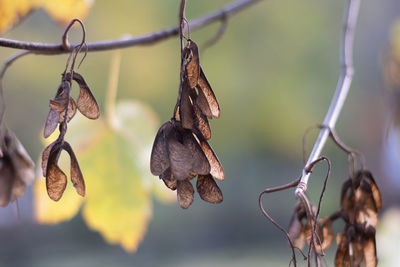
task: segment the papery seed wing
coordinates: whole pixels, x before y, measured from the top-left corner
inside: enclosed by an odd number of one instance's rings
[[[177,186],[177,181],[173,176],[170,168],[166,168],[168,169],[166,170],[159,176],[163,181],[167,187],[173,191],[176,190]]]
[[[198,175],[196,186],[197,187],[197,191],[202,199],[205,201],[212,203],[219,203],[223,201],[223,197],[222,193],[220,189],[211,175]]]
[[[289,236],[294,246],[300,249],[304,247],[306,240],[305,228],[302,223],[300,218],[301,214],[299,214],[302,208],[300,203],[297,203],[293,212],[292,216],[290,220],[288,231]]]
[[[77,106],[73,98],[71,96],[70,99],[68,106],[67,118],[67,122],[68,122],[73,118],[76,113],[77,109]],[[57,105],[54,102],[56,101],[51,101],[50,105],[53,109],[57,110],[59,115],[59,123],[63,122],[64,120],[65,112],[65,108],[59,112],[57,108],[53,108],[53,106]]]
[[[48,138],[55,130],[57,127],[59,120],[59,114],[56,110],[52,109],[51,108],[48,114],[44,129],[44,133],[43,134],[44,138]]]
[[[171,171],[176,180],[185,180],[188,176],[192,168],[193,164],[193,160],[191,150],[187,148],[184,144],[180,143],[176,137],[173,136],[169,138],[167,146],[168,146],[168,150],[169,162],[171,167]]]
[[[192,171],[196,173],[201,175],[205,175],[210,173],[210,164],[199,144],[193,135],[191,131],[185,131],[183,138],[183,143],[186,148],[191,152],[191,156],[193,164],[191,168]]]
[[[211,137],[211,130],[207,117],[201,111],[196,102],[193,103],[194,119],[194,125],[197,130],[201,133],[206,140],[209,140]]]
[[[375,180],[372,175],[373,174],[368,171],[364,171],[365,173],[366,178],[367,178],[370,185],[371,190],[374,201],[378,212],[381,210],[382,206],[382,200],[380,192]]]
[[[194,193],[194,189],[191,183],[186,179],[181,181],[178,180],[177,183],[177,198],[181,208],[186,209],[192,204],[193,200]]]
[[[50,100],[50,110],[48,114],[44,129],[44,137],[47,138],[53,133],[57,126],[60,121],[60,117],[61,115],[65,110],[70,89],[70,85],[69,82],[62,81],[58,89],[55,97],[54,100]]]
[[[180,99],[179,108],[179,115],[181,122],[183,128],[189,129],[193,129],[194,121],[194,113],[192,103],[190,97],[190,90],[191,90],[188,86],[186,82],[185,81],[182,85],[181,95]]]
[[[62,170],[58,167],[57,163],[57,159],[59,155],[59,149],[55,149],[53,148],[49,156],[46,173],[46,184],[47,192],[50,198],[55,201],[58,201],[62,196],[67,184],[67,177]]]
[[[199,86],[197,87],[201,90],[198,90],[203,92],[206,99],[209,107],[211,111],[212,117],[218,118],[220,114],[220,108],[218,102],[212,89],[201,67],[200,69]],[[199,105],[202,110],[203,112],[203,106]],[[200,96],[200,91],[199,94]]]
[[[91,91],[87,85],[85,81],[81,75],[75,72],[74,71],[73,78],[79,85],[80,87],[80,93],[77,102],[77,107],[81,113],[85,116],[90,119],[96,119],[100,116],[100,112],[99,107],[96,100]]]
[[[350,215],[351,214],[353,214],[354,213],[350,211],[353,211],[354,205],[354,195],[352,187],[352,179],[349,179],[345,181],[342,186],[341,197],[341,206],[344,211]]]
[[[350,241],[349,246],[350,263],[352,263],[348,266],[367,266],[371,267],[372,265],[367,265],[367,264],[364,260],[363,245],[364,245],[362,241],[360,240],[354,239],[356,240]],[[376,267],[375,266],[375,265],[372,266]]]
[[[71,180],[78,194],[82,196],[85,196],[85,184],[82,173],[80,169],[79,164],[73,151],[69,143],[65,142],[63,144],[63,149],[67,151],[70,156],[70,160],[71,166],[70,165]]]
[[[362,245],[363,255],[364,257],[364,261],[362,266],[371,267],[373,267],[377,266],[377,262],[376,247],[375,239],[376,238],[372,237],[363,242]]]
[[[0,206],[4,207],[7,206],[11,199],[11,193],[15,177],[14,175],[14,171],[12,166],[11,159],[7,156],[5,156],[0,159]]]
[[[198,106],[202,114],[203,114],[209,118],[212,118],[213,116],[212,112],[206,97],[205,94],[198,84],[197,88],[198,94],[198,95],[196,99],[196,103]]]
[[[50,154],[51,150],[52,152],[53,147],[57,142],[57,140],[55,141],[46,147],[42,153],[42,160],[41,165],[43,177],[46,177],[47,167],[48,162]],[[59,149],[57,149],[57,153],[59,154],[61,150]],[[57,161],[58,159],[58,155],[56,159]]]
[[[356,220],[359,224],[363,224],[366,229],[370,226],[376,228],[378,221],[378,212],[373,198],[372,193],[370,186],[366,181],[362,181],[360,187],[356,189],[355,193],[356,211]]]
[[[328,247],[329,248],[333,241],[334,237],[332,225],[332,221],[328,219],[330,218],[326,216],[323,220],[319,221],[319,226],[318,224],[319,232],[318,230],[319,238],[320,240],[316,242],[316,249],[321,252],[325,251]]]
[[[201,140],[200,143],[202,150],[207,158],[208,161],[210,165],[210,174],[216,179],[223,181],[225,178],[225,174],[222,166],[218,158],[211,147],[206,140]]]
[[[73,98],[71,96],[70,99],[68,107],[67,118],[67,122],[68,122],[75,116],[77,109],[77,105]]]
[[[186,73],[189,87],[191,88],[195,88],[198,83],[200,72],[199,54],[198,49],[196,43],[189,39],[188,42],[188,50],[190,51],[192,56],[190,60],[186,65],[185,67],[186,69]]]
[[[337,249],[335,259],[335,267],[346,267],[351,266],[350,263],[350,257],[348,247],[349,246],[347,238],[345,234],[339,233],[338,232],[336,239],[337,245]]]
[[[153,146],[151,154],[150,165],[150,169],[152,174],[156,176],[160,175],[170,166],[169,161],[167,146],[167,140],[173,127],[172,122],[168,121],[161,126],[157,133]]]

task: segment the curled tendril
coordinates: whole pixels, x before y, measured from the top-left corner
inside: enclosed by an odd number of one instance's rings
[[[291,248],[292,253],[292,257],[290,263],[293,262],[294,266],[296,267],[297,265],[296,257],[295,253],[295,249],[299,250],[302,255],[303,255],[305,261],[306,257],[305,254],[298,248],[294,246],[293,242],[290,237],[288,232],[278,223],[273,219],[265,209],[262,202],[262,197],[266,194],[272,193],[275,192],[280,191],[297,186],[301,178],[301,176],[300,175],[297,179],[285,185],[275,187],[266,189],[259,194],[258,203],[259,201],[259,207],[265,217],[277,228],[282,232],[283,232]]]
[[[66,27],[62,36],[62,45],[65,50],[71,50],[71,46],[68,40],[68,33],[71,28],[75,22],[78,22],[80,25],[82,29],[82,39],[81,44],[85,43],[86,33],[86,31],[84,25],[82,21],[78,19],[73,19]]]
[[[346,145],[338,136],[335,131],[335,130],[330,127],[323,124],[317,124],[306,129],[306,130],[303,136],[303,164],[306,164],[305,159],[306,161],[306,155],[307,153],[306,148],[307,140],[307,136],[311,130],[316,129],[329,129],[329,135],[332,140],[337,146],[339,148],[344,151],[348,155],[349,169],[349,173],[352,178],[357,169],[358,162],[361,170],[365,169],[366,163],[365,156],[359,151]]]
[[[66,73],[72,58],[71,68],[70,66],[71,77],[73,76],[73,72],[75,65],[76,59],[82,48],[85,48],[85,52],[84,55],[79,64],[78,69],[86,56],[88,51],[88,47],[85,40],[86,36],[86,31],[84,25],[82,21],[78,19],[73,19],[67,26],[62,36],[62,44],[65,50],[71,50],[71,46],[68,40],[68,33],[71,28],[75,22],[79,23],[82,29],[82,39],[80,43],[74,47],[73,47],[71,52],[67,60],[66,66],[64,71],[64,75]]]
[[[316,231],[316,228],[320,211],[322,201],[326,188],[328,179],[329,179],[331,169],[331,165],[330,160],[326,157],[322,156],[313,162],[308,166],[306,167],[306,171],[311,172],[315,165],[320,162],[322,161],[326,161],[328,166],[327,170],[326,175],[320,196],[317,208],[317,210],[314,217],[311,207],[310,209],[310,203],[305,194],[303,194],[303,196],[302,201],[308,203],[304,206],[306,207],[307,215],[313,220],[311,220],[313,228],[311,235],[310,243],[308,253],[308,261],[310,261],[311,252],[311,248],[314,247],[314,252],[316,253],[314,242],[314,236],[317,236],[317,242],[321,249],[322,252],[322,248],[321,241],[318,236],[319,235],[315,235]],[[325,254],[321,254],[322,256]]]
[[[204,53],[205,50],[214,45],[222,38],[225,33],[227,29],[228,23],[228,17],[225,11],[223,14],[220,20],[221,22],[218,32],[211,38],[204,43],[202,47],[202,52]]]
[[[260,193],[258,199],[259,203],[259,207],[265,217],[277,228],[284,233],[286,238],[288,241],[291,248],[292,253],[292,257],[290,263],[293,262],[294,266],[297,266],[295,251],[295,249],[299,250],[303,256],[304,260],[308,259],[308,264],[310,264],[311,254],[311,248],[316,253],[314,241],[314,236],[319,236],[314,234],[316,230],[317,221],[319,214],[324,193],[326,189],[328,179],[330,175],[331,164],[328,158],[324,157],[320,157],[307,166],[304,170],[308,173],[312,172],[312,171],[316,164],[322,161],[326,161],[328,165],[327,173],[324,182],[320,197],[319,199],[317,211],[313,212],[311,207],[311,203],[305,194],[299,195],[299,197],[305,208],[307,216],[310,220],[313,228],[307,257],[302,251],[302,250],[294,246],[293,242],[290,237],[288,232],[278,223],[270,216],[263,206],[262,199],[263,195],[295,187],[298,185],[301,179],[301,176],[289,183],[284,185],[279,186],[266,189]],[[321,242],[318,237],[317,244],[322,248]]]

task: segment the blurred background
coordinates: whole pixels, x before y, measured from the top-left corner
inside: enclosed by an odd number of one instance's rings
[[[202,201],[196,193],[194,202],[188,210],[182,210],[177,203],[167,204],[153,200],[152,216],[144,239],[135,253],[128,253],[121,246],[107,244],[99,233],[90,229],[79,214],[72,219],[55,225],[37,224],[34,219],[32,187],[28,187],[26,195],[19,203],[21,218],[17,218],[15,202],[0,210],[0,266],[246,266],[288,266],[290,259],[290,253],[283,235],[264,218],[258,207],[258,195],[264,188],[287,183],[299,175],[302,168],[302,136],[307,127],[322,122],[332,97],[340,71],[339,50],[345,1],[285,0],[265,0],[230,18],[226,33],[217,44],[203,51],[201,46],[219,30],[219,22],[190,33],[199,46],[201,64],[221,105],[221,117],[211,121],[213,135],[210,142],[225,168],[226,180],[218,183],[224,194],[224,203],[213,205]],[[400,5],[398,0],[362,0],[354,47],[355,76],[354,81],[335,130],[345,143],[365,153],[367,164],[381,189],[384,208],[380,215],[390,210],[389,223],[381,223],[377,238],[381,266],[393,266],[390,260],[396,256],[386,238],[397,235],[382,226],[400,223],[398,213],[393,209],[400,206],[400,153],[399,133],[389,127],[390,113],[382,72],[396,19],[400,19]],[[14,131],[36,162],[44,147],[40,137],[48,110],[49,99],[53,98],[68,55],[40,56],[31,55],[18,60],[7,72],[3,85],[7,105],[6,118],[8,127]],[[159,117],[159,124],[170,119],[177,97],[179,77],[179,42],[177,37],[153,45],[123,49],[117,99],[135,99],[150,106]],[[125,34],[139,35],[176,25],[179,1],[135,0],[102,1],[98,0],[93,5],[85,22],[88,42],[119,38]],[[1,37],[27,41],[59,42],[63,30],[43,11],[37,10]],[[338,195],[342,184],[348,177],[347,156],[329,141],[323,152],[332,161],[332,171],[322,208],[321,216],[329,215],[339,207]],[[103,111],[112,52],[95,52],[88,54],[79,71],[86,78]],[[296,201],[293,189],[264,197],[265,206],[282,225],[287,226]],[[212,0],[192,1],[187,2],[186,17],[191,19],[222,7],[230,0]],[[312,174],[308,193],[314,202],[318,199],[326,169],[322,163]],[[15,50],[0,47],[0,61],[5,61]],[[328,251],[326,259],[330,267],[333,263],[335,244]],[[308,136],[309,151],[317,134],[317,129]],[[80,31],[75,29],[71,35],[72,42],[80,40]],[[336,223],[335,230],[341,231],[343,224]],[[150,138],[155,138],[157,127]]]

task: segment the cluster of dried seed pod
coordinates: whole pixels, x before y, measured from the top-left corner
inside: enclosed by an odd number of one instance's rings
[[[2,146],[0,150],[0,206],[7,206],[9,202],[15,201],[17,197],[22,197],[25,193],[25,186],[31,184],[34,179],[34,164],[23,146],[14,134],[6,128],[1,141]]]
[[[181,208],[188,208],[193,201],[194,190],[190,180],[198,176],[196,185],[198,193],[203,200],[213,203],[220,203],[223,199],[222,193],[214,179],[224,180],[225,174],[221,164],[208,142],[211,137],[211,131],[208,119],[219,117],[220,111],[219,104],[209,83],[200,65],[198,48],[195,42],[189,39],[182,53],[181,80],[177,105],[172,119],[161,126],[154,141],[150,166],[152,174],[160,177],[170,190],[177,190],[177,197]]]
[[[67,123],[73,118],[76,113],[77,109],[85,116],[91,119],[97,119],[100,114],[98,104],[82,76],[75,72],[71,71],[70,73],[63,73],[61,83],[54,99],[50,101],[50,108],[44,130],[45,139],[51,135],[59,124],[60,133],[58,137],[55,141],[45,148],[42,154],[42,168],[43,176],[46,177],[46,186],[48,195],[52,200],[57,201],[61,198],[67,184],[67,177],[63,171],[58,167],[58,159],[63,149],[69,154],[71,164],[70,168],[71,180],[79,195],[85,196],[85,185],[82,173],[79,166],[77,159],[70,145],[64,139],[67,129]],[[80,88],[79,96],[76,102],[70,95],[72,84],[72,80],[76,81]]]
[[[375,235],[375,231],[378,221],[378,213],[382,206],[381,195],[373,177],[369,171],[361,170],[356,173],[353,178],[346,181],[342,187],[341,202],[341,211],[346,223],[343,233],[337,234],[337,243],[338,247],[335,260],[335,266],[377,266]]]
[[[290,222],[288,234],[293,246],[302,249],[306,243],[310,244],[310,241],[313,236],[312,250],[319,256],[323,255],[324,251],[331,245],[334,238],[332,227],[333,222],[340,217],[345,223],[345,227],[343,233],[338,233],[336,237],[337,247],[335,262],[335,267],[356,266],[376,266],[377,262],[375,236],[375,231],[378,221],[378,213],[382,207],[381,196],[378,188],[371,173],[366,170],[361,170],[355,173],[354,177],[347,180],[342,187],[341,200],[341,210],[334,213],[331,216],[320,219],[314,225],[314,220],[316,212],[315,206],[309,203],[312,215],[307,214],[305,206],[302,202],[297,203]]]

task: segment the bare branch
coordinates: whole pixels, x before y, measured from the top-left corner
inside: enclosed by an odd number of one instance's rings
[[[354,30],[358,15],[360,0],[347,0],[347,3],[345,11],[344,28],[341,47],[341,53],[340,57],[341,61],[342,69],[337,85],[335,93],[323,124],[330,128],[324,128],[321,130],[316,142],[305,166],[307,166],[318,158],[330,134],[330,129],[334,129],[338,117],[345,101],[352,81],[353,73],[353,63],[352,54],[354,35]],[[296,190],[296,196],[300,197],[307,189],[307,185],[310,174],[303,168],[302,178]]]
[[[88,51],[103,51],[124,48],[141,45],[150,45],[162,41],[179,34],[179,26],[177,26],[139,36],[114,40],[87,43]],[[0,46],[9,48],[29,50],[37,54],[59,54],[71,52],[72,48],[76,45],[71,45],[69,49],[66,49],[62,43],[58,44],[51,43],[29,42],[22,41],[3,38],[0,38]],[[230,16],[250,6],[255,3],[262,1],[260,0],[240,0],[229,4],[218,10],[201,17],[190,22],[189,23],[190,29],[193,30],[201,28],[207,25],[220,20],[224,16]]]

